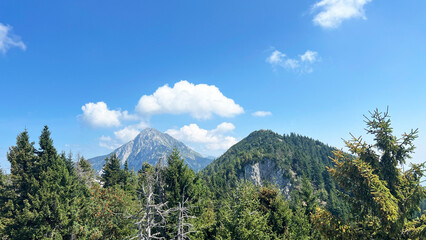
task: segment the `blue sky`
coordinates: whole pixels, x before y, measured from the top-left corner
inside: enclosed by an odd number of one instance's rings
[[[49,125],[57,149],[90,157],[107,153],[147,126],[169,133],[205,155],[219,156],[229,146],[258,129],[270,129],[279,133],[297,132],[338,147],[343,147],[342,138],[348,139],[350,131],[356,135],[364,134],[363,115],[376,108],[384,110],[389,106],[395,132],[400,134],[413,128],[419,128],[420,132],[413,161],[420,162],[426,159],[426,41],[426,2],[421,0],[403,1],[363,0],[237,1],[41,1],[7,1],[0,1],[0,80],[1,84],[0,105],[0,166],[6,170],[10,169],[6,156],[9,147],[15,144],[16,135],[27,128],[33,141],[38,142],[38,137],[44,125]]]

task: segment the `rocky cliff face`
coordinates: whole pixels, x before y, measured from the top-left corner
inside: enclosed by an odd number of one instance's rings
[[[191,149],[181,142],[167,134],[151,128],[147,128],[142,131],[135,139],[119,147],[109,154],[89,159],[93,167],[96,171],[100,171],[105,163],[105,158],[115,153],[121,161],[122,166],[127,159],[129,169],[133,169],[136,171],[141,168],[143,161],[153,165],[161,158],[165,159],[175,147],[178,149],[182,157],[189,166],[196,171],[201,169],[212,161],[204,157],[200,154]]]
[[[293,185],[291,183],[290,179],[286,178],[281,169],[277,166],[276,161],[269,159],[264,159],[263,161],[245,165],[242,171],[239,175],[239,178],[250,181],[254,184],[258,186],[262,186],[267,183],[269,183],[278,186],[285,196],[289,196],[290,191],[293,189]]]

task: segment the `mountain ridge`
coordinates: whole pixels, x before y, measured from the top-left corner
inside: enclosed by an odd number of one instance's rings
[[[271,184],[277,186],[287,198],[291,198],[294,189],[299,189],[304,179],[308,180],[318,195],[321,202],[327,203],[327,208],[332,212],[340,214],[347,209],[341,202],[337,201],[337,190],[339,187],[330,176],[326,168],[334,165],[329,157],[333,155],[334,148],[317,140],[304,136],[293,133],[281,135],[270,130],[259,130],[251,133],[246,137],[226,151],[223,155],[213,161],[201,171],[202,177],[210,187],[217,197],[224,196],[231,190],[238,187],[241,181],[248,181],[259,186],[267,186]]]
[[[200,170],[212,161],[204,157],[200,154],[174,138],[167,133],[163,133],[153,128],[146,128],[139,133],[134,139],[124,144],[110,153],[105,155],[99,156],[89,159],[93,167],[96,171],[100,171],[105,163],[104,159],[115,153],[120,160],[122,167],[127,159],[129,169],[139,170],[141,168],[143,161],[153,165],[161,158],[166,158],[175,147],[177,149],[182,157],[189,166],[196,171]]]

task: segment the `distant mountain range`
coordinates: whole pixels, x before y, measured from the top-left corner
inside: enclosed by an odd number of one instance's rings
[[[92,158],[89,160],[96,171],[100,171],[105,163],[105,158],[115,153],[121,161],[122,166],[127,159],[129,169],[139,170],[144,162],[154,165],[160,158],[164,158],[164,162],[174,148],[178,149],[182,157],[191,168],[196,171],[200,170],[209,164],[213,160],[210,158],[206,158],[185,145],[185,144],[179,141],[167,134],[152,128],[147,128],[140,132],[140,134],[131,141],[114,150],[109,154]]]

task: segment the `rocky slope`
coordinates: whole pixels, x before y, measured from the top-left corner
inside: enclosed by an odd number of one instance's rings
[[[342,207],[340,202],[336,201],[336,189],[338,187],[325,168],[333,164],[328,156],[333,156],[333,148],[319,141],[306,137],[295,134],[281,135],[268,130],[260,130],[254,132],[233,146],[225,153],[202,170],[202,176],[217,197],[223,196],[232,189],[238,187],[241,181],[249,181],[259,186],[274,185],[279,188],[287,198],[291,198],[293,190],[300,188],[302,179],[307,179],[311,184],[320,200],[328,203],[328,207],[334,212],[340,212]]]
[[[151,128],[146,128],[136,138],[116,149],[109,154],[92,158],[89,160],[96,171],[100,171],[105,162],[105,158],[115,153],[121,161],[122,166],[127,159],[130,170],[133,168],[136,171],[141,168],[143,162],[147,162],[153,165],[161,158],[166,158],[173,148],[177,148],[180,152],[181,156],[185,159],[186,163],[193,169],[197,171],[201,169],[211,162],[211,159],[205,158],[200,154],[191,149],[181,142],[167,134]]]

